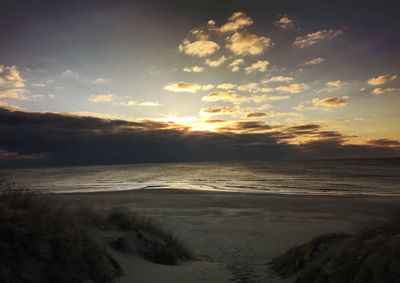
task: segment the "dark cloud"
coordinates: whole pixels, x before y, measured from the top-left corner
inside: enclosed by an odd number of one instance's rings
[[[252,112],[254,113],[250,113],[246,116],[249,118],[255,118],[266,117],[267,115],[267,113],[263,112]]]
[[[108,164],[146,162],[197,161],[222,160],[268,160],[318,158],[397,156],[400,155],[398,148],[370,145],[343,145],[340,133],[319,131],[322,140],[304,143],[300,146],[289,144],[285,140],[296,135],[299,131],[318,131],[317,125],[305,125],[297,127],[291,127],[292,132],[277,130],[265,133],[251,133],[255,129],[275,129],[263,123],[255,122],[239,122],[235,125],[238,129],[249,130],[244,133],[223,132],[219,133],[201,132],[191,132],[181,127],[173,129],[178,126],[172,123],[148,121],[135,122],[118,120],[109,120],[90,117],[82,117],[51,113],[35,113],[16,111],[0,108],[0,165],[5,166]]]
[[[305,124],[307,125],[293,126],[289,127],[288,126],[287,131],[293,134],[299,135],[302,134],[314,134],[320,129],[320,125],[312,124]]]
[[[400,140],[381,139],[380,139],[376,139],[368,141],[369,144],[379,146],[391,146],[400,147]]]

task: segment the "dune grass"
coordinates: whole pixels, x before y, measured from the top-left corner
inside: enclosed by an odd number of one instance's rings
[[[353,234],[329,234],[318,237],[303,245],[295,247],[283,255],[272,260],[271,265],[273,270],[284,278],[294,277],[294,283],[320,283],[324,282],[329,283],[383,283],[400,282],[400,214],[397,208],[386,221],[371,223],[361,226],[357,233]]]
[[[148,219],[137,216],[124,209],[113,209],[105,211],[96,211],[89,208],[71,209],[58,205],[56,199],[48,196],[34,194],[30,189],[17,189],[12,186],[0,185],[0,282],[4,283],[33,282],[97,282],[101,283],[116,282],[118,278],[123,275],[123,271],[119,265],[109,254],[109,249],[114,248],[120,251],[136,253],[154,262],[165,264],[175,264],[179,261],[193,259],[192,255],[180,240],[171,233],[163,229],[156,223]],[[96,236],[100,233],[114,235],[111,239],[106,241]]]
[[[80,208],[75,212],[78,216],[81,222],[98,228],[104,231],[120,231],[116,238],[112,240],[111,245],[116,250],[127,253],[136,253],[155,263],[171,265],[177,264],[180,261],[184,261],[194,259],[193,255],[185,245],[183,241],[170,231],[163,228],[161,224],[154,220],[146,217],[136,215],[125,208],[118,207],[103,211],[95,211],[87,207],[85,208]]]

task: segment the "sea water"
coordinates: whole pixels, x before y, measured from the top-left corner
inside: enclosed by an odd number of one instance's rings
[[[26,186],[43,192],[68,193],[104,191],[171,189],[232,192],[317,195],[367,195],[400,196],[400,158],[387,159],[330,160],[308,161],[254,162],[209,162],[187,163],[141,164],[103,166],[71,167],[0,170],[0,182],[14,183],[18,186]]]

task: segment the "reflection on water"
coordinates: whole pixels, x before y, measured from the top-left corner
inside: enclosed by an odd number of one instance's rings
[[[366,160],[304,161],[266,162],[212,162],[161,164],[142,164],[109,166],[27,169],[19,170],[0,170],[0,179],[19,184],[27,184],[39,190],[48,191],[59,193],[126,190],[137,189],[179,189],[245,192],[262,192],[288,194],[352,194],[375,195],[400,195],[400,159],[370,159]]]

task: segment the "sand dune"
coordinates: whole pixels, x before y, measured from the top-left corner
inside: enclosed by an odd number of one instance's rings
[[[154,264],[137,257],[114,253],[126,273],[126,277],[120,282],[131,282],[139,278],[141,282],[285,282],[272,272],[268,264],[272,258],[280,255],[296,245],[302,244],[321,234],[336,232],[353,232],[363,223],[387,218],[389,208],[399,204],[398,198],[336,197],[302,196],[285,196],[261,194],[219,193],[210,192],[159,191],[136,191],[109,193],[73,194],[59,195],[59,200],[71,206],[89,205],[97,208],[124,207],[161,222],[163,226],[169,229],[185,241],[194,254],[203,260],[176,266],[166,266]]]

